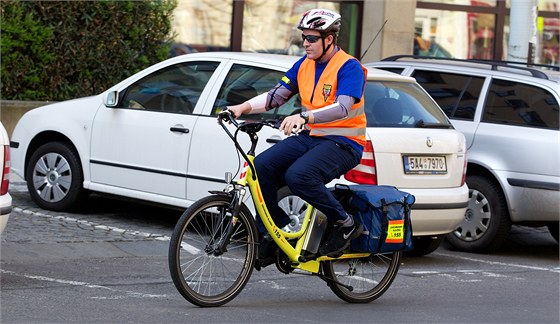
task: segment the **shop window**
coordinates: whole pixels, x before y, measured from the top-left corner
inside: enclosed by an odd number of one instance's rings
[[[538,17],[537,23],[536,42],[532,58],[534,63],[539,64],[558,66],[560,65],[559,45],[560,31],[560,19],[554,18],[550,18]],[[506,19],[506,32],[505,37],[507,44],[509,41],[509,33],[510,19],[509,15]],[[508,56],[507,45],[504,49],[503,59],[506,60]]]
[[[441,57],[451,57],[463,59],[485,59],[508,60],[508,45],[510,41],[510,19],[508,15],[513,6],[522,4],[521,1],[514,2],[509,0],[418,0],[415,20],[416,34],[414,40],[414,54]],[[560,66],[559,47],[560,22],[559,15],[560,5],[557,0],[540,0],[535,2],[538,8],[537,30],[535,46],[531,57],[533,63],[551,65],[556,67]],[[521,55],[524,60],[526,55]]]
[[[311,1],[299,1],[295,0],[273,1],[245,0],[242,37],[242,51],[259,52],[302,56],[306,54],[301,39],[301,31],[297,29],[297,24],[300,18],[305,11],[316,8],[323,8],[332,10],[340,13],[342,17],[342,26],[337,45],[353,56],[359,51],[357,36],[358,24],[358,4],[345,2]]]
[[[451,4],[458,5],[469,5],[467,6],[476,5],[496,6],[496,4],[497,0],[445,0],[422,0],[422,2],[439,3]],[[503,0],[498,0],[501,1]]]
[[[420,55],[442,57],[450,57],[466,59],[492,59],[494,51],[494,34],[495,16],[491,14],[469,13],[470,12],[423,9],[416,9],[415,26],[414,55]]]

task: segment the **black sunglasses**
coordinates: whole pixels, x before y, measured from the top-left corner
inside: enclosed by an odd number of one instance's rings
[[[306,35],[302,34],[302,39],[303,41],[307,40],[310,43],[314,43],[318,41],[318,40],[322,38],[321,36],[310,35]]]

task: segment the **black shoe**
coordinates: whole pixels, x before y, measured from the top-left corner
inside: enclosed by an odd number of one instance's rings
[[[354,224],[350,226],[341,226],[340,224],[336,224],[333,226],[333,230],[330,236],[326,242],[319,249],[319,253],[326,256],[336,258],[341,256],[344,250],[345,250],[350,246],[351,240],[355,239],[362,233],[363,229],[363,225],[358,223],[357,225],[355,221]]]
[[[258,251],[258,256],[255,265],[255,269],[259,271],[263,268],[275,262],[277,257],[276,254],[277,246],[269,234],[265,234],[259,242]]]

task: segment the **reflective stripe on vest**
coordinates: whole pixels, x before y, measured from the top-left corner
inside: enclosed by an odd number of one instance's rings
[[[335,102],[338,82],[337,75],[342,65],[350,59],[355,59],[340,49],[330,60],[319,78],[316,87],[314,83],[315,69],[315,61],[310,59],[305,59],[302,63],[298,72],[298,81],[299,91],[304,109],[312,111],[312,110],[322,108]],[[364,146],[366,142],[366,117],[364,111],[364,96],[363,92],[360,102],[353,105],[346,118],[341,119],[325,123],[307,124],[306,128],[310,129],[310,134],[318,136],[331,135],[338,135],[347,137]],[[365,78],[367,79],[367,69],[362,66]]]

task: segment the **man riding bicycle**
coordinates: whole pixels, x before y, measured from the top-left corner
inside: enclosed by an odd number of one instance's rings
[[[306,55],[296,62],[274,88],[243,103],[228,108],[237,119],[243,114],[260,113],[281,106],[295,94],[300,93],[303,108],[301,113],[286,117],[279,128],[288,136],[295,129],[299,130],[297,136],[291,136],[258,155],[254,162],[264,200],[273,219],[278,227],[282,228],[290,223],[290,218],[277,204],[277,190],[287,184],[291,191],[324,213],[334,229],[319,250],[320,255],[338,257],[362,231],[362,225],[355,221],[335,198],[325,184],[343,175],[359,163],[366,140],[366,117],[364,111],[364,92],[367,70],[353,57],[346,53],[336,45],[341,17],[338,13],[324,9],[314,9],[304,13],[296,27],[301,30]],[[259,246],[259,268],[273,263],[275,259],[276,244],[267,233],[261,220],[257,218],[259,231],[262,235]]]

